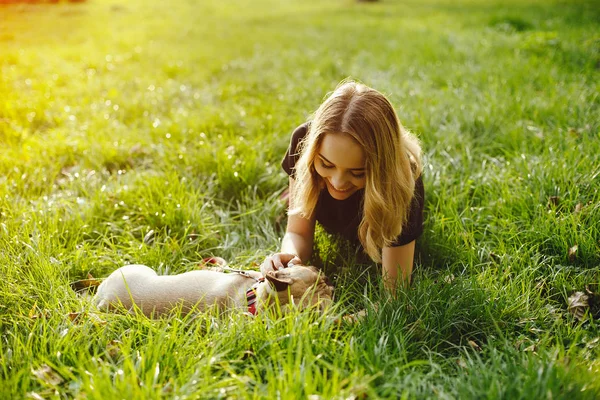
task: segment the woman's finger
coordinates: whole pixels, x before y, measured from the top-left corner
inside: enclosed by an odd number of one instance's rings
[[[261,265],[260,270],[264,277],[268,272],[276,270],[274,266],[272,261],[272,257],[268,256],[267,256]]]
[[[271,256],[274,269],[276,270],[285,268],[285,267],[282,262],[281,258],[281,254],[277,253]]]
[[[287,264],[287,267],[291,267],[295,265],[299,265],[303,263],[302,262],[301,260],[298,256],[294,256]]]

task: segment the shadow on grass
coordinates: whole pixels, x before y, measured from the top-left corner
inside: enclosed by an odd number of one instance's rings
[[[371,341],[373,336],[388,338],[382,346],[389,347],[384,353],[397,354],[400,350],[410,359],[423,357],[425,350],[448,355],[456,355],[458,350],[471,342],[485,343],[492,338],[500,338],[511,323],[518,319],[518,313],[510,308],[505,299],[479,283],[476,276],[452,274],[452,269],[440,270],[439,265],[441,259],[445,265],[456,264],[459,259],[456,248],[438,241],[426,247],[420,244],[419,252],[425,253],[414,272],[411,286],[394,298],[389,297],[383,287],[379,272],[380,267],[352,248],[347,241],[327,234],[317,227],[313,263],[324,270],[325,274],[333,281],[336,288],[336,301],[351,312],[366,310],[366,316],[358,326],[356,336]]]

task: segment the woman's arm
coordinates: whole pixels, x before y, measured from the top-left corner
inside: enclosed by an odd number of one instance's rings
[[[312,253],[314,239],[315,223],[314,215],[310,220],[299,215],[288,215],[288,219],[286,233],[282,241],[281,253],[296,254],[304,263],[308,260]],[[295,184],[295,180],[291,177],[289,179],[289,197],[290,201],[289,208],[292,209],[296,206],[293,204]]]
[[[385,247],[382,251],[382,273],[384,281],[384,286],[389,290],[392,295],[396,295],[396,288],[399,284],[407,287],[410,282],[413,266],[415,246],[415,240],[405,245],[396,247]]]
[[[298,262],[306,263],[311,256],[314,238],[315,225],[316,221],[314,217],[307,219],[299,215],[288,215],[288,219],[286,232],[283,238],[280,252],[267,257],[261,266],[262,273],[265,274],[270,270],[275,270],[286,267],[288,262],[292,260],[296,257],[299,258]],[[289,209],[294,208],[293,199],[295,180],[289,177],[289,194],[290,202]]]

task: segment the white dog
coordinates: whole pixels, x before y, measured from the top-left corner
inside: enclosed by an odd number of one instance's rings
[[[257,271],[242,271],[227,273],[208,270],[196,270],[176,275],[158,276],[155,271],[145,265],[128,265],[116,270],[99,285],[95,298],[95,302],[99,308],[112,309],[120,305],[132,311],[134,303],[146,316],[159,316],[181,305],[183,313],[187,313],[195,308],[201,312],[215,305],[221,310],[239,308],[255,314],[278,302],[283,307],[292,303],[302,308],[306,308],[318,304],[321,309],[332,303],[333,288],[328,282],[326,277],[314,267],[297,265],[276,271],[269,271],[264,278]]]

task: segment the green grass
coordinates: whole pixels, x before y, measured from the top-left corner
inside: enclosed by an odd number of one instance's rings
[[[568,312],[566,298],[576,291],[600,292],[600,9],[595,1],[518,1],[450,0],[358,2],[347,0],[182,2],[96,0],[78,3],[0,5],[0,351],[0,398],[204,398],[591,398],[600,397],[599,297],[597,293],[585,321],[578,321]],[[375,269],[337,239],[318,233],[315,262],[336,278],[338,305],[327,317],[304,314],[259,317],[179,316],[153,321],[141,316],[95,313],[88,299],[75,296],[68,283],[88,276],[103,277],[124,263],[143,263],[169,274],[194,269],[201,258],[216,254],[243,268],[255,268],[264,256],[277,249],[285,226],[279,220],[285,208],[277,198],[287,179],[278,166],[293,128],[303,122],[340,80],[351,76],[389,95],[406,127],[420,135],[425,153],[426,227],[417,245],[417,262],[411,288],[394,300],[383,297]],[[367,307],[366,321],[356,325],[334,324],[333,316]],[[46,364],[55,372],[39,377],[33,374]],[[71,322],[73,312],[84,313]],[[578,245],[574,258],[568,251]]]

